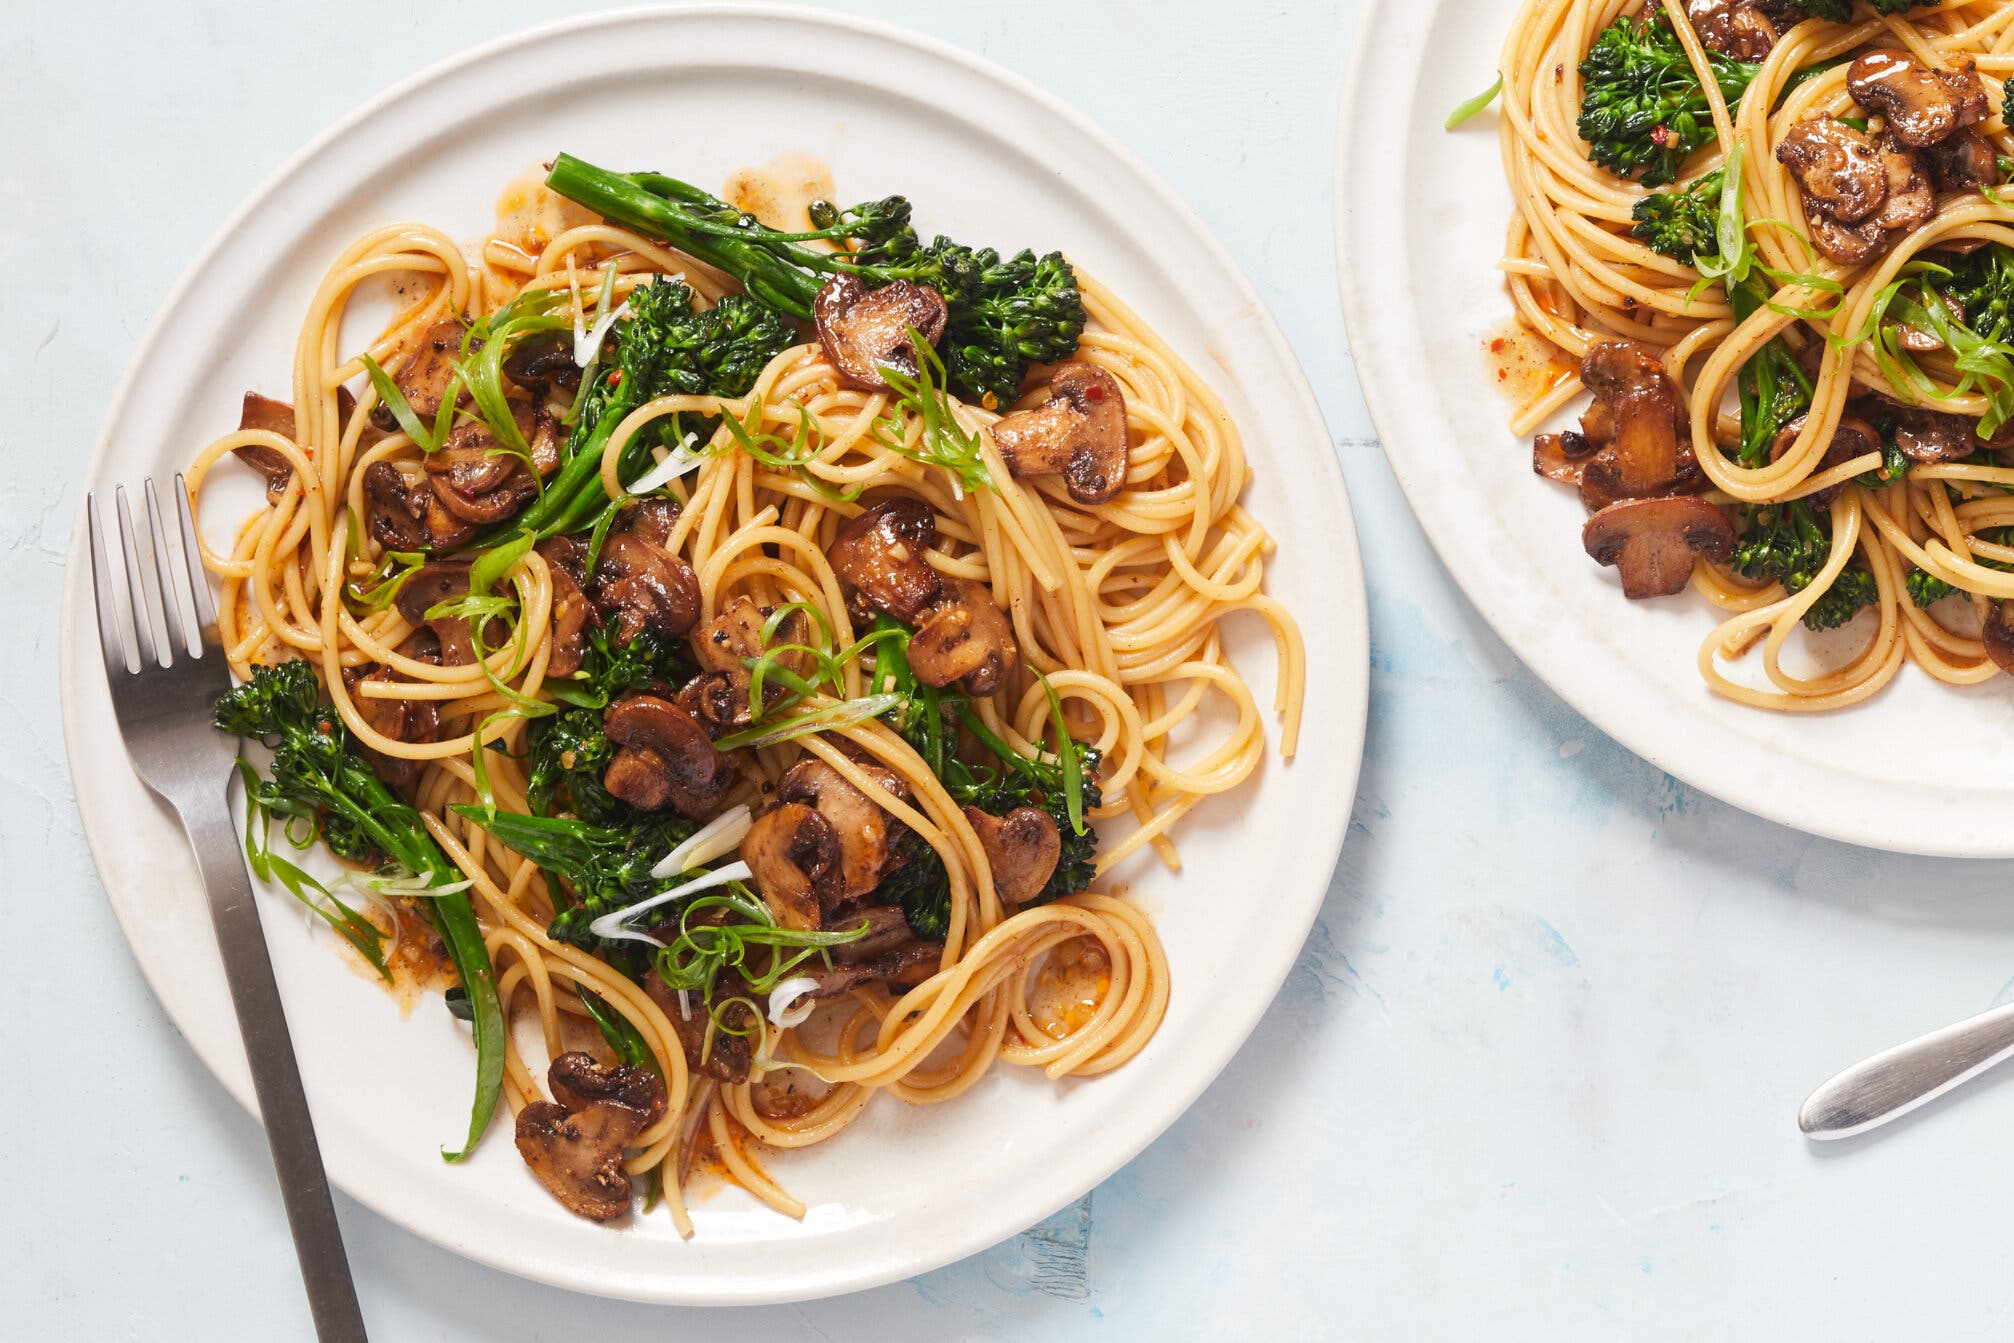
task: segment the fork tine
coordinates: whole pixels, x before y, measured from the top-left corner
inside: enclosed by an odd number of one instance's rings
[[[136,669],[130,660],[121,629],[115,580],[105,548],[100,515],[94,494],[88,494],[86,504],[92,573],[102,651],[108,675],[115,670],[131,673]]]
[[[218,627],[218,615],[201,557],[202,553],[193,518],[189,492],[182,474],[178,472],[174,479],[176,500],[185,566],[191,587],[199,639],[221,639]]]
[[[151,630],[149,589],[143,578],[144,571],[135,542],[134,533],[126,490],[120,485],[115,492],[115,496],[123,554],[128,577],[129,602],[141,667],[158,662]]]
[[[163,642],[173,655],[191,656],[197,651],[185,629],[183,598],[186,584],[178,579],[186,572],[173,560],[154,481],[150,475],[143,484],[148,522],[159,586],[163,619]]]

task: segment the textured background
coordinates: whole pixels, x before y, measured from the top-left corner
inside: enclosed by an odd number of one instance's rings
[[[1352,382],[1331,264],[1329,151],[1352,5],[1026,0],[1010,7],[857,0],[843,7],[937,34],[1024,73],[1087,112],[1167,177],[1229,245],[1275,309],[1320,394],[1354,497],[1371,573],[1373,690],[1368,756],[1349,843],[1319,924],[1282,996],[1220,1081],[1161,1141],[1072,1210],[989,1252],[921,1279],[828,1303],[711,1315],[603,1303],[516,1281],[461,1261],[338,1198],[368,1318],[381,1339],[674,1337],[703,1330],[766,1338],[1173,1337],[2006,1337],[2014,1328],[2010,1073],[1857,1145],[1815,1150],[1794,1131],[1796,1103],[1826,1073],[1891,1040],[2014,996],[2014,912],[2001,866],[1892,858],[1804,837],[1731,811],[1622,753],[1526,674],[1458,595],[1397,495]],[[0,197],[0,623],[17,633],[0,648],[0,922],[15,949],[0,990],[11,1091],[0,1124],[0,1335],[95,1340],[305,1336],[306,1313],[260,1132],[201,1067],[145,990],[104,903],[79,832],[61,747],[54,648],[57,596],[82,463],[116,376],[174,277],[231,206],[313,133],[368,95],[469,43],[552,17],[566,6],[506,0],[470,7],[355,0],[338,14],[241,4],[48,6],[0,43],[0,124],[11,132]]]

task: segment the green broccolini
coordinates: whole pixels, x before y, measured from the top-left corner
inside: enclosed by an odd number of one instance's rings
[[[650,869],[698,829],[694,823],[676,815],[649,815],[619,827],[597,826],[581,820],[522,815],[499,811],[492,820],[479,807],[457,806],[454,810],[482,824],[496,841],[538,864],[541,869],[564,880],[566,891],[553,891],[559,910],[547,933],[552,939],[588,950],[600,949],[603,943],[588,927],[595,919],[638,902],[690,879],[686,873],[654,879]],[[676,913],[676,908],[666,908],[665,917]]]
[[[579,672],[573,677],[548,680],[546,688],[565,705],[559,712],[533,720],[528,730],[527,797],[534,810],[544,815],[563,810],[597,825],[632,823],[640,814],[607,792],[602,780],[616,749],[603,730],[603,709],[621,694],[660,681],[674,684],[685,680],[694,670],[680,646],[668,645],[648,629],[637,634],[627,646],[617,646],[610,627],[598,624],[589,635]]]
[[[794,322],[744,295],[727,296],[709,310],[696,310],[694,292],[681,281],[659,280],[629,292],[629,316],[613,325],[596,360],[558,470],[536,503],[483,541],[529,530],[542,537],[586,531],[610,504],[599,477],[603,447],[630,411],[657,397],[674,394],[740,397],[749,391],[764,366],[798,341]],[[652,448],[677,445],[686,433],[710,437],[714,422],[683,423],[680,416],[668,416],[649,425],[624,446],[618,473],[625,482],[636,480],[652,464]]]
[[[455,885],[461,874],[434,840],[417,811],[387,788],[352,742],[340,717],[321,701],[320,685],[309,661],[292,660],[273,667],[259,667],[250,681],[228,692],[216,705],[215,724],[229,734],[262,742],[274,755],[268,779],[247,779],[253,802],[269,811],[310,823],[332,851],[349,862],[374,864],[388,872],[417,875],[434,887]],[[421,904],[444,943],[467,998],[477,1049],[477,1083],[468,1138],[461,1152],[446,1155],[453,1161],[473,1150],[495,1110],[503,1072],[504,1022],[489,954],[466,892],[455,890],[428,894]]]
[[[1952,595],[1964,595],[1963,591],[1922,569],[1913,567],[1905,579],[1905,589],[1917,607],[1927,607],[1936,601]],[[2014,545],[2014,527],[1982,530],[1980,539],[2003,546]],[[2014,568],[2005,562],[1974,555],[1974,562],[1986,568],[2007,571]]]
[[[1811,16],[1839,23],[1850,22],[1854,0],[1786,0]],[[1886,16],[1901,13],[1917,7],[1935,7],[1940,0],[1867,0],[1875,13]]]
[[[1832,540],[1807,502],[1798,500],[1785,504],[1746,506],[1738,511],[1742,537],[1732,556],[1732,568],[1753,581],[1779,581],[1790,594],[1800,592],[1814,581],[1830,557]],[[1879,599],[1875,576],[1856,559],[1850,562],[1802,618],[1805,625],[1814,630],[1835,628],[1850,621],[1859,610]]]
[[[1987,342],[2005,343],[2014,332],[2014,248],[1993,241],[1963,254],[1939,254],[1937,259],[1951,274],[1940,282],[1935,276],[1926,276],[1926,282],[1963,308],[1965,325]]]
[[[1578,68],[1585,85],[1577,130],[1589,147],[1590,160],[1620,176],[1635,177],[1648,187],[1676,181],[1687,158],[1715,137],[1707,99],[1682,46],[1660,16],[1620,17],[1603,30]],[[1709,58],[1720,92],[1730,108],[1738,104],[1759,67],[1710,52]]]
[[[963,396],[996,408],[1014,401],[1030,364],[1062,360],[1075,352],[1087,317],[1074,272],[1059,252],[1039,256],[1028,250],[1004,258],[993,249],[973,249],[942,236],[925,246],[909,224],[910,204],[899,196],[841,210],[823,202],[813,210],[818,229],[794,234],[772,229],[699,188],[657,173],[614,173],[562,153],[555,161],[546,182],[554,191],[626,227],[657,237],[736,277],[756,300],[799,319],[810,319],[813,299],[827,276],[850,272],[872,287],[899,280],[931,286],[945,297],[949,319],[938,349],[952,384]],[[820,239],[852,243],[854,251],[826,252],[802,245]]]
[[[1632,235],[1656,251],[1686,265],[1697,265],[1701,259],[1715,259],[1721,255],[1716,230],[1720,212],[1723,171],[1716,168],[1682,189],[1648,195],[1634,206]]]

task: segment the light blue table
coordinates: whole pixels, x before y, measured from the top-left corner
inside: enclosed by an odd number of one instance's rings
[[[1856,1146],[1811,1150],[1791,1122],[1807,1087],[1859,1054],[2014,994],[2014,910],[2006,867],[1896,859],[1806,838],[1729,810],[1620,752],[1529,676],[1458,596],[1402,504],[1353,385],[1330,260],[1330,142],[1353,10],[1336,4],[1030,0],[1005,6],[859,0],[845,7],[916,26],[1019,70],[1087,112],[1167,177],[1230,246],[1279,316],[1319,391],[1353,493],[1371,570],[1374,679],[1368,756],[1349,845],[1301,964],[1246,1049],[1171,1133],[1076,1208],[1010,1243],[925,1278],[825,1304],[712,1315],[603,1303],[516,1281],[462,1261],[339,1199],[368,1318],[380,1339],[857,1338],[1952,1338],[2014,1335],[2013,1072]],[[9,936],[0,1155],[0,1338],[43,1339],[299,1338],[307,1319],[261,1133],[204,1071],[146,991],[109,915],[78,830],[58,728],[53,626],[81,465],[114,380],[167,287],[226,211],[297,145],[367,95],[467,44],[555,14],[526,0],[450,6],[354,0],[337,21],[301,6],[45,5],[0,43],[0,221],[0,627],[0,925]]]

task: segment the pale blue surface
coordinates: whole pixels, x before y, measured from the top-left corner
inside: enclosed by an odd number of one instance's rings
[[[1863,1052],[2014,994],[2014,918],[2002,867],[1891,858],[1802,837],[1731,811],[1624,754],[1533,681],[1461,599],[1402,504],[1352,383],[1335,292],[1329,228],[1331,127],[1351,21],[1347,5],[866,0],[843,7],[905,23],[981,52],[1062,94],[1160,170],[1230,246],[1274,309],[1316,385],[1348,477],[1371,569],[1373,690],[1368,754],[1350,842],[1319,925],[1280,999],[1220,1081],[1169,1134],[1075,1209],[997,1249],[921,1279],[825,1304],[709,1315],[595,1302],[476,1268],[339,1199],[369,1321],[381,1339],[1098,1337],[2006,1337],[2014,1182],[2003,1159],[2014,1091],[1998,1079],[1852,1150],[1807,1149],[1791,1119],[1808,1086]],[[50,5],[0,45],[9,170],[0,176],[0,399],[0,620],[18,635],[0,649],[0,923],[14,934],[4,987],[9,1091],[0,1130],[0,1337],[31,1339],[291,1338],[306,1332],[291,1250],[259,1131],[203,1070],[146,991],[111,919],[82,843],[61,749],[54,664],[55,597],[83,459],[115,377],[168,285],[227,210],[295,147],[367,94],[460,47],[556,13],[523,0],[454,7],[361,0],[339,22],[268,6]]]

